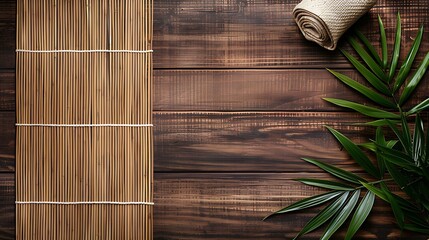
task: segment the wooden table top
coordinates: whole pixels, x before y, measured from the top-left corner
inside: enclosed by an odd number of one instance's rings
[[[291,239],[315,211],[276,217],[263,223],[261,219],[269,213],[302,198],[323,191],[296,183],[293,179],[301,177],[328,177],[318,169],[303,162],[300,157],[316,157],[349,170],[360,171],[323,127],[329,124],[356,140],[371,136],[371,129],[352,124],[365,120],[360,115],[342,110],[323,101],[321,97],[339,97],[367,103],[328,73],[324,68],[328,67],[361,79],[339,51],[328,51],[304,39],[292,17],[292,9],[299,1],[246,0],[216,1],[212,0],[154,0],[154,49],[155,199],[154,230],[156,239]],[[15,1],[3,0],[0,5],[0,239],[15,239],[14,185],[15,153]],[[374,8],[358,22],[358,26],[378,48],[378,34],[377,15],[382,17],[387,31],[389,50],[392,45],[397,11],[401,13],[403,30],[403,49],[409,49],[420,25],[429,26],[429,0],[392,1],[380,0]],[[356,239],[428,239],[424,236],[402,232],[395,227],[389,206],[377,200],[376,207]],[[426,75],[411,103],[415,103],[428,97],[429,75]],[[429,31],[426,32],[420,49],[429,50]],[[317,231],[303,239],[318,239]],[[406,51],[402,51],[401,60],[405,57]],[[340,47],[350,48],[343,42]],[[422,53],[416,59],[422,60]],[[344,230],[337,237],[344,235]]]

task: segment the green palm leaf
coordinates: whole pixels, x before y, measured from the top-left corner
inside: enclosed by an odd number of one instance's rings
[[[396,108],[396,106],[394,103],[375,92],[369,88],[361,84],[345,75],[329,69],[327,69],[327,70],[341,81],[350,87],[354,89],[374,102],[385,107],[392,108]]]
[[[400,117],[399,115],[389,112],[372,107],[369,107],[364,105],[349,101],[340,99],[330,98],[323,98],[324,100],[334,104],[338,106],[348,108],[356,111],[364,115],[375,118],[397,119],[401,118]]]
[[[388,202],[388,199],[384,192],[380,189],[376,187],[371,184],[363,182],[360,183],[368,190],[374,194],[381,199],[387,202]]]
[[[349,154],[364,170],[370,174],[375,177],[379,177],[380,176],[378,170],[377,170],[369,159],[363,152],[360,148],[349,139],[339,132],[329,127],[326,128],[335,136],[335,137]]]
[[[383,185],[382,183],[382,188],[381,188],[387,198],[393,212],[398,225],[402,228],[404,227],[404,214],[396,199],[392,194],[387,188],[384,183]]]
[[[405,80],[412,66],[416,55],[420,46],[424,30],[423,26],[421,26],[412,46],[398,73],[394,84],[393,91],[396,92],[401,86]]]
[[[353,37],[349,36],[347,39],[350,44],[355,50],[362,59],[373,72],[377,77],[386,82],[387,82],[387,77],[380,66],[376,63],[372,57],[363,49]]]
[[[374,203],[375,197],[375,196],[372,192],[368,191],[365,195],[356,209],[354,214],[350,222],[349,227],[345,236],[345,240],[350,240],[355,234],[361,226],[368,216],[372,209]]]
[[[369,142],[365,143],[357,144],[360,148],[361,147],[365,148],[373,152],[375,152],[377,151],[377,147],[375,143],[373,142]],[[390,141],[386,141],[386,147],[391,148],[395,146],[398,141],[396,140],[388,140]]]
[[[401,39],[401,20],[399,12],[398,11],[397,17],[397,21],[395,38],[394,49],[392,56],[391,65],[389,71],[389,82],[393,79],[397,66],[400,53]]]
[[[341,49],[340,50],[343,54],[349,61],[370,84],[376,89],[382,93],[386,95],[391,96],[391,92],[387,86],[373,73],[369,70],[361,63],[349,53]]]
[[[303,160],[315,165],[336,177],[349,182],[357,184],[360,184],[360,182],[367,182],[364,179],[352,173],[336,167],[331,165],[314,159],[306,158],[302,158]]]
[[[405,230],[407,230],[420,233],[425,234],[429,234],[429,228],[423,228],[417,225],[413,224],[405,224],[404,227]]]
[[[366,125],[375,127],[388,126],[388,122],[390,122],[394,124],[400,123],[400,121],[395,120],[379,119],[380,120],[376,120],[368,122],[361,124],[362,125]]]
[[[421,112],[422,111],[428,108],[429,106],[429,98],[426,99],[415,106],[406,113],[407,116],[410,115]]]
[[[376,50],[372,44],[369,41],[360,31],[356,30],[354,30],[354,33],[360,40],[369,51],[373,57],[377,64],[381,66],[382,64],[382,62]]]
[[[296,239],[301,236],[315,230],[316,229],[322,225],[331,218],[338,212],[341,210],[349,194],[349,191],[345,191],[342,195],[320,212],[307,223],[294,239]]]
[[[411,94],[415,89],[426,72],[427,69],[429,65],[429,52],[428,52],[415,73],[407,85],[402,93],[400,98],[399,103],[401,106],[407,100]]]
[[[378,147],[380,151],[383,156],[385,161],[387,161],[404,169],[405,170],[419,174],[419,175],[422,174],[421,170],[412,163],[413,159],[409,156],[400,151],[393,149],[392,149],[378,145]]]
[[[380,15],[378,15],[379,28],[380,32],[380,36],[382,51],[382,65],[383,69],[387,68],[387,42],[385,30],[383,23],[381,19]]]
[[[400,132],[393,122],[389,121],[387,121],[388,125],[392,130],[398,138],[399,141],[402,145],[406,153],[411,154],[411,142],[409,134],[410,133],[406,131]],[[406,127],[405,129],[407,129]],[[404,130],[404,127],[403,128]]]
[[[407,175],[402,173],[400,168],[395,165],[385,161],[385,164],[386,168],[390,175],[394,180],[396,184],[409,195],[411,196],[413,195],[412,191],[411,191],[406,187],[410,180]]]
[[[324,188],[328,189],[335,190],[349,191],[354,189],[354,188],[348,185],[341,183],[325,180],[315,179],[311,179],[301,178],[296,180],[304,184],[317,187]]]
[[[269,215],[262,220],[264,220],[274,215],[301,210],[304,209],[320,205],[337,197],[343,192],[339,191],[333,191],[331,192],[330,192],[318,195],[303,199],[277,211]]]
[[[422,154],[425,142],[425,137],[423,127],[423,123],[420,117],[421,116],[417,114],[415,122],[415,126],[413,140],[413,157],[414,161],[417,166],[421,166],[422,164]]]
[[[355,207],[358,201],[360,193],[360,190],[355,190],[352,195],[348,201],[334,219],[332,219],[321,238],[321,240],[326,240],[330,238],[343,224],[349,216]]]
[[[429,157],[429,129],[426,134],[425,146],[424,155],[424,163],[427,167],[429,164],[429,159],[428,161]]]
[[[376,148],[376,156],[378,167],[380,172],[380,176],[383,176],[386,170],[385,163],[383,156],[380,153],[378,148]],[[383,134],[382,131],[381,127],[378,127],[376,131],[376,143],[379,145],[387,147],[387,143]]]

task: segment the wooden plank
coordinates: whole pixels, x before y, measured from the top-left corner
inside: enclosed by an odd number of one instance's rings
[[[300,157],[324,158],[328,162],[341,166],[347,169],[356,169],[355,165],[348,158],[346,153],[339,150],[339,145],[323,126],[328,125],[332,126],[354,139],[362,141],[371,136],[371,129],[352,124],[363,120],[358,114],[350,113],[325,112],[186,112],[156,112],[154,116],[155,171],[162,172],[188,171],[193,172],[207,172],[214,171],[229,172],[254,171],[269,172],[282,172],[319,171],[318,169],[303,163]],[[4,132],[0,145],[0,171],[14,171],[14,112],[0,112],[0,118],[5,120],[0,124],[0,131]]]
[[[279,216],[261,223],[261,219],[269,213],[307,196],[321,192],[320,190],[297,183],[291,179],[302,177],[324,178],[324,175],[307,173],[282,174],[242,174],[230,173],[208,174],[172,173],[155,175],[155,201],[154,230],[156,239],[286,239],[291,239],[295,234],[315,212],[314,209],[303,213]],[[405,239],[427,239],[422,236],[408,232],[401,235],[400,231],[394,225],[389,206],[378,200],[369,220],[355,239],[397,239],[401,236]],[[14,239],[14,205],[13,200],[3,201],[1,207],[2,213],[0,217],[0,239]],[[0,196],[8,196],[11,200],[14,196],[13,174],[0,174]],[[317,239],[317,233],[310,235],[304,239]],[[343,230],[337,237],[344,236]]]
[[[360,115],[352,113],[324,112],[242,112],[234,113],[212,112],[158,112],[154,115],[155,130],[155,172],[251,172],[280,172],[321,171],[316,168],[304,163],[300,158],[305,157],[320,158],[349,170],[359,170],[345,152],[341,151],[337,142],[324,127],[324,125],[332,126],[358,142],[364,142],[373,137],[372,133],[373,129],[354,125],[354,123],[363,121]],[[6,120],[0,124],[3,136],[0,142],[0,171],[7,172],[14,171],[14,151],[15,147],[14,122],[14,115],[10,112],[0,112],[0,117]]]
[[[0,3],[0,69],[5,68],[11,69],[15,68],[15,50],[16,42],[15,44],[16,38],[16,0],[2,0]]]
[[[15,170],[15,116],[15,112],[0,112],[0,130],[1,134],[0,143],[0,172],[14,172]]]
[[[13,173],[0,173],[0,239],[4,239],[6,240],[11,239],[15,239],[15,182]]]
[[[346,67],[350,66],[339,53],[325,50],[313,43],[306,41],[299,31],[293,19],[292,10],[300,0],[284,1],[259,0],[255,1],[239,0],[235,1],[191,0],[162,0],[155,3],[154,35],[154,68],[305,68]],[[361,22],[362,31],[368,33],[371,40],[378,46],[378,35],[377,14],[381,15],[385,22],[389,39],[389,46],[393,44],[396,14],[399,10],[402,16],[404,49],[409,49],[411,43],[410,38],[414,36],[420,24],[428,25],[429,0],[419,0],[403,2],[394,2],[387,0],[381,0]],[[422,49],[429,49],[429,41],[423,41]],[[429,36],[428,30],[425,34],[426,40]],[[402,57],[407,53],[403,52]]]
[[[337,52],[331,52],[323,49],[314,44],[304,40],[292,18],[292,9],[300,0],[284,1],[274,1],[268,0],[248,1],[244,0],[234,1],[163,0],[155,2],[154,25],[154,68],[301,68],[315,68],[336,67],[349,67],[344,58]],[[389,42],[391,46],[395,15],[399,10],[402,15],[404,31],[403,38],[406,50],[411,46],[410,38],[414,36],[420,24],[429,25],[429,18],[427,14],[429,7],[429,0],[418,0],[396,3],[386,0],[381,0],[375,7],[361,22],[363,31],[368,33],[374,43],[378,42],[376,19],[377,13],[382,16],[388,29]],[[0,1],[0,68],[15,68],[15,63],[15,0]],[[429,49],[429,41],[423,41],[422,48]],[[425,40],[429,35],[429,31],[425,32]]]
[[[299,159],[305,157],[322,158],[329,162],[350,170],[357,168],[344,152],[339,150],[339,146],[335,139],[324,129],[324,125],[329,125],[337,129],[346,135],[361,142],[366,141],[372,136],[371,129],[355,125],[355,123],[365,121],[360,115],[352,113],[323,112],[186,112],[156,112],[155,117],[155,171],[192,171],[251,172],[286,172],[319,171]]]
[[[155,236],[160,239],[286,239],[292,239],[297,232],[314,213],[314,210],[296,214],[275,217],[265,222],[261,222],[262,217],[295,201],[320,192],[321,191],[300,184],[292,180],[301,177],[320,178],[322,175],[305,173],[287,174],[192,174],[185,173],[181,174],[155,174]],[[393,224],[393,219],[388,206],[380,201],[376,201],[377,207],[371,215],[369,221],[355,239],[397,239],[401,237],[401,233]],[[426,239],[425,237],[415,234],[403,233],[404,239]],[[318,239],[320,232],[305,237],[302,239]],[[339,236],[344,236],[345,232],[343,230]]]
[[[156,70],[154,74],[154,110],[166,111],[250,111],[254,110],[259,111],[341,111],[344,110],[322,100],[323,97],[343,98],[365,104],[372,104],[335,79],[327,70]],[[15,74],[11,72],[0,72],[0,111],[15,111]],[[428,97],[427,93],[429,89],[429,74],[426,74],[419,87],[414,98],[409,102],[408,107]],[[337,70],[340,72],[365,83],[355,70]]]
[[[0,72],[0,111],[15,111],[15,73],[11,71],[7,72]]]
[[[341,111],[344,110],[322,100],[323,97],[343,98],[365,104],[373,104],[336,79],[332,74],[325,70],[258,70],[253,69],[249,70],[169,70],[155,71],[155,78],[154,85],[155,89],[154,100],[154,110],[183,111],[191,110],[200,111],[250,111],[254,110],[261,111]],[[429,84],[429,74],[425,75],[413,99],[408,104],[413,106],[428,97]],[[365,84],[365,80],[354,70],[337,70],[340,72],[360,81]]]

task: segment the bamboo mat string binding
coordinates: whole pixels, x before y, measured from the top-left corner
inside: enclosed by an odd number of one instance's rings
[[[91,53],[95,52],[106,53],[151,53],[154,51],[152,50],[110,50],[106,49],[82,50],[69,50],[65,49],[57,50],[38,50],[20,49],[16,49],[16,52],[20,52],[37,53]]]
[[[16,123],[15,126],[28,126],[47,127],[153,127],[153,124],[52,124],[32,123]]]

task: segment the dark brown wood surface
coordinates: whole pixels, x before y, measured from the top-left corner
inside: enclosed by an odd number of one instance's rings
[[[366,141],[373,130],[352,124],[368,120],[354,113],[347,112],[323,101],[321,97],[340,97],[369,104],[331,76],[324,68],[337,69],[357,79],[361,79],[338,52],[330,52],[304,40],[292,18],[291,11],[299,1],[248,0],[215,1],[211,0],[155,0],[154,43],[154,71],[155,175],[155,239],[290,239],[311,216],[315,210],[304,213],[275,217],[265,223],[260,220],[267,214],[294,201],[321,191],[296,183],[292,179],[302,177],[327,177],[320,170],[303,162],[300,157],[318,157],[349,170],[360,171],[325,129],[324,125],[333,126],[355,140]],[[15,0],[2,0],[0,6],[0,239],[14,239],[15,231],[14,209],[15,193],[14,173],[15,169]],[[396,12],[401,11],[403,28],[403,50],[409,48],[420,24],[429,25],[429,0],[398,1],[380,0],[372,10],[359,21],[358,26],[378,46],[376,17],[379,13],[384,20],[391,47]],[[377,206],[356,239],[427,239],[427,236],[401,232],[395,226],[388,206],[378,200]],[[429,97],[429,75],[426,75],[410,105]],[[427,30],[421,49],[429,50],[429,35]],[[316,232],[304,239],[318,239]],[[341,240],[344,231],[335,237]],[[340,45],[345,48],[350,48],[345,44]],[[422,53],[417,58],[422,59]]]

